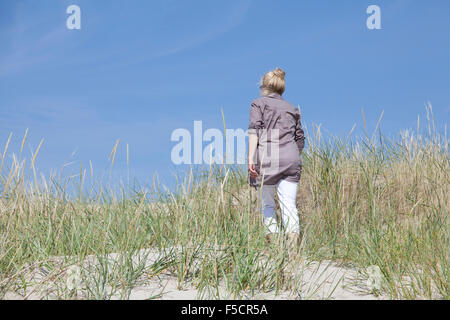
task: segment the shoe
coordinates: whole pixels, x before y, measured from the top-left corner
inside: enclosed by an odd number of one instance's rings
[[[271,244],[273,242],[276,235],[275,233],[269,233],[265,235],[265,239],[266,243]]]

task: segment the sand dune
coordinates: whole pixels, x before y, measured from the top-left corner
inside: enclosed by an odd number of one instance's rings
[[[189,278],[182,282],[182,288],[180,288],[177,274],[167,270],[154,274],[155,265],[162,264],[168,252],[175,254],[178,250],[173,248],[163,252],[154,249],[142,250],[131,258],[133,266],[141,266],[145,270],[132,286],[114,288],[106,286],[103,291],[106,299],[129,299],[136,300],[149,299],[180,300],[203,299],[226,299],[230,300],[241,299],[269,299],[273,300],[324,299],[351,300],[386,299],[387,297],[374,295],[357,269],[345,268],[331,261],[314,262],[308,261],[286,268],[284,276],[296,277],[297,288],[281,291],[276,294],[273,290],[266,292],[261,291],[247,292],[237,296],[228,290],[225,283],[220,283],[219,288],[197,288]],[[70,265],[71,257],[54,257],[48,262],[53,268],[29,266],[25,278],[28,285],[26,291],[8,292],[3,299],[65,299],[64,293],[70,291],[70,282],[76,289],[76,294],[69,297],[79,299],[92,299],[92,286],[95,286],[95,275],[107,265],[111,270],[123,265],[127,255],[114,253],[104,257],[89,256],[80,263]]]

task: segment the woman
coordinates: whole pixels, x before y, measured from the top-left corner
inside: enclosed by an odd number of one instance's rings
[[[296,203],[297,188],[301,176],[302,168],[301,156],[304,146],[304,132],[301,126],[301,118],[299,110],[282,98],[285,88],[285,72],[278,68],[265,74],[261,81],[261,97],[252,102],[250,112],[249,137],[249,155],[248,168],[251,185],[259,189],[261,197],[261,208],[264,224],[267,229],[266,239],[270,242],[273,235],[280,233],[280,227],[276,220],[274,195],[276,189],[280,205],[282,216],[282,226],[292,244],[298,243],[300,234],[299,218]]]

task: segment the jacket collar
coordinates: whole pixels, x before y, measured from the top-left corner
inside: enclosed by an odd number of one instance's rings
[[[278,99],[282,100],[283,99],[281,95],[277,93],[272,93],[268,95],[265,97],[275,98],[273,99]]]

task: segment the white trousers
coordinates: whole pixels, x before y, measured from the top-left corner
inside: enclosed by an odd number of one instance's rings
[[[261,200],[261,212],[263,216],[264,225],[267,227],[267,233],[279,233],[280,229],[276,217],[275,209],[276,207],[274,198],[276,189],[281,209],[282,223],[286,233],[300,233],[299,219],[296,204],[296,199],[298,183],[293,183],[282,179],[277,185],[264,185],[259,189]]]

